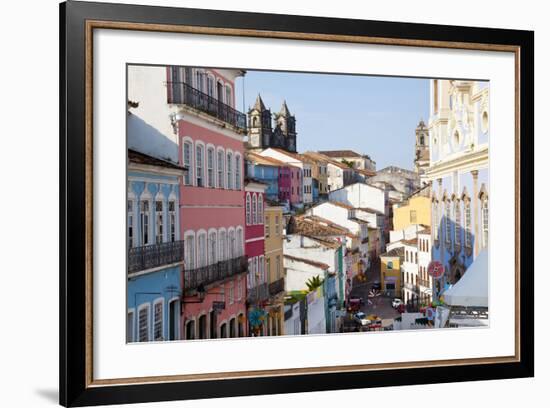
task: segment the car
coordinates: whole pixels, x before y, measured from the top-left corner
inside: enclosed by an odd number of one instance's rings
[[[403,302],[400,298],[394,298],[392,301],[392,306],[393,308],[397,308],[404,303]]]
[[[357,298],[350,298],[348,302],[348,311],[351,312],[355,312],[359,311],[360,308],[363,303],[363,299],[359,297]]]
[[[381,285],[379,281],[375,281],[374,283],[373,281],[372,288],[374,290],[379,290],[377,291],[381,290]]]
[[[354,314],[353,319],[355,322],[362,326],[366,326],[370,324],[372,322],[371,321],[367,319],[365,313],[363,312],[358,312]]]

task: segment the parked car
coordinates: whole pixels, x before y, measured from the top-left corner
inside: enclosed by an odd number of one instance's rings
[[[392,302],[392,307],[394,308],[398,308],[401,304],[402,306],[403,302],[402,300],[398,298],[394,298]]]
[[[355,322],[362,326],[366,326],[370,324],[371,323],[370,320],[367,319],[365,313],[363,312],[358,312],[354,314],[353,318]]]
[[[375,281],[374,283],[373,281],[372,288],[374,290],[379,290],[377,291],[381,290],[381,283],[379,281]]]
[[[357,298],[350,298],[348,302],[348,308],[347,308],[349,312],[357,312],[359,311],[361,306],[363,303],[363,299],[359,297]]]

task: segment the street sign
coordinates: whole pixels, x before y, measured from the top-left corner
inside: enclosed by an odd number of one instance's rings
[[[437,261],[431,261],[428,266],[428,274],[434,278],[434,279],[438,279],[442,277],[444,275],[445,269],[444,265],[441,262]]]

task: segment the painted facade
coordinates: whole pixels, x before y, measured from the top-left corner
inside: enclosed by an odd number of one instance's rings
[[[246,336],[246,278],[247,266],[244,254],[244,217],[243,185],[244,159],[243,135],[246,130],[246,116],[234,109],[235,103],[234,80],[244,72],[239,70],[220,70],[183,67],[167,67],[166,72],[166,100],[175,113],[170,118],[179,141],[179,161],[190,170],[183,179],[180,190],[180,226],[185,245],[185,255],[184,292],[182,322],[185,339]]]
[[[380,256],[380,278],[381,288],[383,292],[388,292],[392,296],[399,296],[402,292],[401,267],[404,251],[403,246],[389,250],[389,251]]]
[[[444,279],[437,282],[439,292],[447,285],[458,281],[482,249],[489,247],[489,162],[488,158],[489,144],[489,86],[487,82],[439,80],[431,80],[431,99],[429,128],[430,140],[430,165],[425,174],[427,181],[431,183],[432,215],[432,258],[442,262],[446,269]]]
[[[393,230],[401,230],[413,225],[420,224],[430,226],[432,218],[431,215],[431,199],[428,197],[420,196],[410,197],[410,199],[404,203],[394,204],[393,209]]]
[[[177,340],[181,338],[180,315],[181,280],[184,248],[181,240],[178,220],[179,194],[179,183],[184,174],[184,169],[176,165],[130,149],[128,155],[127,216],[128,271],[127,276],[127,342],[134,342]]]

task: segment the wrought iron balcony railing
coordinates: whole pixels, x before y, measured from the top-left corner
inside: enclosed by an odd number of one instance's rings
[[[228,278],[247,271],[248,262],[246,256],[242,256],[222,261],[202,267],[201,267],[184,271],[184,287],[186,291],[197,289],[200,285],[205,286]]]
[[[207,94],[195,88],[184,82],[166,82],[169,90],[167,100],[171,104],[183,104],[208,114],[226,123],[231,125],[244,132],[247,128],[246,118],[245,114],[236,110],[230,106]]]
[[[264,283],[257,285],[254,287],[249,289],[247,295],[247,299],[249,303],[254,303],[266,301],[269,297],[269,292],[268,283]]]
[[[132,273],[161,266],[175,263],[183,261],[184,257],[184,241],[176,241],[130,248],[128,254],[128,273]]]
[[[270,296],[274,296],[284,291],[284,287],[285,281],[284,283],[284,278],[281,278],[269,284],[269,292]]]

